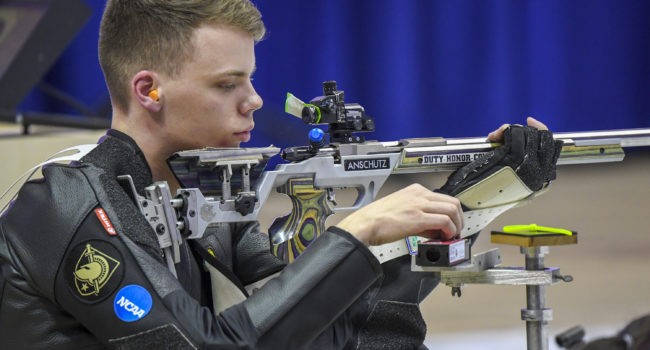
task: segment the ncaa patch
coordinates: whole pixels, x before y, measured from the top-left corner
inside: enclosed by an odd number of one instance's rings
[[[118,250],[111,244],[105,241],[99,240],[88,240],[76,245],[69,253],[64,265],[65,279],[72,292],[77,298],[85,302],[92,303],[98,302],[104,299],[111,294],[119,285],[122,279],[124,272],[124,268],[121,263],[122,257]]]
[[[137,321],[146,316],[152,308],[152,298],[149,292],[143,287],[135,284],[133,285],[128,285],[119,290],[114,299],[114,312],[119,319],[125,322],[132,322]]]

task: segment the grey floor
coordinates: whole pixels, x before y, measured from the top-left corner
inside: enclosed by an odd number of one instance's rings
[[[573,275],[574,282],[562,283],[548,287],[547,305],[553,309],[554,318],[549,325],[550,336],[575,325],[584,325],[588,338],[612,334],[632,319],[650,311],[650,150],[628,154],[626,160],[620,163],[559,167],[557,179],[548,192],[524,207],[513,209],[501,216],[486,229],[474,247],[474,253],[497,247],[489,242],[489,235],[485,233],[504,225],[532,223],[569,228],[579,232],[579,243],[573,246],[553,247],[546,259],[547,266],[559,266],[563,273]],[[428,327],[427,345],[432,349],[522,349],[526,347],[524,322],[520,320],[520,309],[525,306],[525,288],[521,286],[500,286],[466,285],[461,298],[452,297],[448,287],[440,286],[423,302],[422,307]],[[19,127],[0,125],[0,161],[3,165],[3,173],[0,177],[0,191],[4,189],[25,170],[43,160],[58,150],[76,144],[94,142],[102,132],[75,131],[47,128],[35,128],[34,135],[21,136]],[[444,182],[446,174],[401,175],[390,179],[380,194],[384,194],[414,181],[433,188],[438,187]],[[279,195],[274,195],[262,214],[261,221],[267,228],[274,216],[283,215],[291,208],[289,200]],[[521,266],[524,260],[517,247],[500,246],[504,266]],[[332,217],[329,223],[335,223],[342,215]]]

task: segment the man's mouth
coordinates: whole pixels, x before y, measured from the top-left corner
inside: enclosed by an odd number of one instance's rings
[[[242,142],[247,142],[250,140],[251,136],[251,130],[254,128],[252,127],[251,127],[246,130],[239,132],[233,134]]]

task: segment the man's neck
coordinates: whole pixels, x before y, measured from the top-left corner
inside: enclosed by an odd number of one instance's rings
[[[180,187],[180,185],[176,177],[168,165],[166,160],[153,162],[147,159],[152,172],[153,180],[156,181],[166,181],[169,187],[172,194],[175,194]]]
[[[167,158],[171,155],[169,151],[163,147],[164,143],[161,143],[159,137],[148,130],[142,130],[134,126],[113,122],[112,128],[128,135],[134,140],[143,153],[151,171],[153,180],[156,181],[166,181],[168,184],[172,193],[176,193],[176,190],[181,186],[167,163]]]

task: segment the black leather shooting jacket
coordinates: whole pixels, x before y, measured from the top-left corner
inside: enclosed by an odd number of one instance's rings
[[[232,233],[215,254],[234,285],[238,286],[282,272],[245,300],[215,315],[212,311],[209,280],[202,265],[201,250],[206,246],[187,241],[181,245],[182,262],[177,265],[178,278],[174,277],[166,266],[155,233],[130,196],[116,178],[120,175],[131,175],[137,191],[152,183],[151,174],[143,155],[133,140],[121,133],[111,130],[98,146],[79,162],[71,165],[48,165],[43,170],[43,178],[26,183],[11,207],[0,219],[0,349],[150,348],[158,349],[294,349],[319,347],[338,348],[352,336],[355,308],[363,309],[365,304],[363,295],[381,276],[381,266],[369,250],[345,231],[333,227],[315,241],[297,260],[286,267],[272,256],[268,249],[268,240],[257,229],[256,223],[238,224],[223,232]]]

